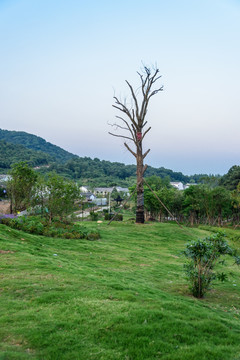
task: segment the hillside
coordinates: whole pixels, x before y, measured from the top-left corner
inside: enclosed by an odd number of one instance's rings
[[[54,145],[40,137],[35,135],[20,131],[12,131],[4,130],[0,129],[0,140],[4,140],[9,143],[21,145],[29,149],[37,151],[41,151],[48,154],[53,160],[57,161],[64,162],[76,156],[63,149],[58,146]]]
[[[0,139],[0,171],[4,172],[8,171],[12,164],[21,161],[25,161],[31,166],[41,166],[49,164],[53,159],[46,153],[39,151],[35,151],[27,148],[22,145],[18,144],[7,143],[6,141]]]
[[[3,140],[16,146],[15,151],[13,147],[8,151],[5,149],[3,160],[1,167],[7,170],[11,164],[17,161],[29,161],[29,158],[39,157],[39,164],[32,162],[33,166],[44,165],[44,158],[43,153],[47,154],[46,161],[52,163],[49,169],[42,169],[41,172],[55,171],[62,176],[81,181],[90,184],[102,186],[109,185],[117,185],[128,186],[135,182],[136,169],[136,165],[126,165],[122,163],[100,160],[97,158],[92,159],[88,157],[80,157],[72,154],[55,145],[45,141],[43,138],[25,132],[2,130],[0,128],[0,141]],[[180,172],[176,172],[162,167],[156,168],[149,166],[146,172],[146,176],[156,175],[162,178],[167,178],[171,181],[179,181],[186,183],[192,180],[198,182],[202,177],[208,175],[201,175],[186,176]],[[26,148],[25,153],[23,148],[19,148],[20,145]],[[34,155],[33,151],[39,152]],[[41,165],[41,157],[43,158]]]
[[[227,282],[215,284],[204,300],[197,300],[190,295],[183,271],[184,260],[181,255],[187,241],[193,238],[206,236],[210,232],[197,229],[188,229],[190,236],[176,225],[155,223],[142,225],[126,223],[115,223],[108,227],[105,223],[98,225],[90,222],[83,226],[97,227],[101,234],[101,239],[97,241],[56,239],[31,235],[0,225],[0,254],[2,275],[0,279],[1,294],[0,299],[0,359],[62,359],[121,360],[125,359],[148,360],[235,360],[240,358],[240,309],[239,305],[240,289],[240,269],[232,265],[232,260],[226,264],[231,275]]]

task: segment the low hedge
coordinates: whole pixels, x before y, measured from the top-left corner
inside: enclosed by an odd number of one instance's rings
[[[54,237],[72,239],[81,239],[96,240],[100,238],[100,235],[98,231],[84,227],[83,225],[78,225],[73,223],[69,223],[63,222],[58,219],[54,219],[50,224],[43,218],[36,216],[27,216],[29,217],[7,218],[2,218],[1,223],[6,225],[12,228],[33,234],[46,236],[50,237]]]

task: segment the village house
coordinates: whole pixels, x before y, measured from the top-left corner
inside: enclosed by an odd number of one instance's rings
[[[81,186],[80,189],[81,193],[88,193],[89,191],[89,190],[88,186]]]
[[[196,184],[188,183],[185,185],[181,182],[170,182],[171,185],[175,188],[179,190],[184,190],[188,188],[193,185],[198,185]]]
[[[88,191],[89,192],[81,192],[80,195],[89,202],[91,202],[95,200],[96,198],[96,197],[92,192]]]
[[[170,182],[171,185],[175,188],[179,190],[184,190],[184,186],[182,182]]]
[[[129,195],[129,191],[128,188],[124,188],[117,186],[115,187],[99,187],[95,188],[93,192],[94,194],[95,195],[106,196],[112,193],[113,190],[116,189],[118,193],[119,192],[122,192],[127,194],[128,195]]]
[[[115,187],[96,187],[93,192],[95,194],[93,195],[98,195],[105,196],[109,194],[109,193],[111,194],[114,188]]]

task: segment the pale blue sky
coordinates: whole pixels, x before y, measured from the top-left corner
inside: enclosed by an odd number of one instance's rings
[[[240,1],[234,0],[157,0],[139,1],[132,0],[117,2],[110,1],[36,0],[0,0],[0,128],[11,130],[20,130],[35,134],[78,155],[134,164],[133,156],[124,148],[122,140],[110,137],[108,122],[113,122],[117,113],[112,107],[114,94],[125,97],[129,94],[124,80],[128,80],[137,88],[139,84],[137,73],[143,61],[147,65],[158,63],[165,91],[152,98],[147,117],[152,130],[146,139],[145,148],[150,147],[151,151],[146,159],[147,164],[157,167],[163,166],[186,174],[201,173],[226,173],[231,166],[240,163],[239,137],[240,131],[240,104],[239,95],[240,73]]]

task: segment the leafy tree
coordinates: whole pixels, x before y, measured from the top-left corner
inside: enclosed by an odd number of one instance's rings
[[[159,215],[161,207],[161,205],[157,199],[147,186],[144,186],[144,205],[145,209],[149,214],[152,219],[154,219]],[[159,191],[159,190],[153,189],[157,194]]]
[[[214,188],[211,192],[212,202],[215,212],[215,216],[217,217],[218,221],[218,225],[221,226],[223,218],[224,218],[228,217],[231,213],[231,207],[232,203],[231,199],[231,195],[229,191],[223,187],[218,187]]]
[[[15,212],[22,211],[28,208],[31,204],[32,198],[34,194],[34,186],[37,180],[37,174],[29,166],[26,162],[20,162],[15,164],[14,164],[10,172],[11,178],[7,183],[7,190],[10,198],[11,206],[11,212]]]
[[[226,274],[222,272],[223,273],[217,273],[213,271],[219,261],[220,257],[225,255],[229,255],[235,257],[235,262],[239,265],[240,258],[236,256],[236,252],[229,246],[225,238],[224,234],[219,232],[202,240],[193,241],[189,243],[183,253],[190,261],[185,265],[185,270],[188,278],[190,282],[190,288],[194,296],[198,298],[202,298],[210,287],[213,280],[217,278],[222,281],[226,279]]]
[[[222,177],[219,184],[225,187],[229,190],[235,190],[237,187],[240,181],[240,166],[234,165],[234,166],[230,168],[227,174]]]
[[[201,216],[204,212],[204,201],[206,198],[206,188],[203,186],[198,186],[192,185],[184,191],[184,196],[183,203],[184,211],[187,216],[189,216],[191,225],[194,225],[194,223],[199,222]]]
[[[75,203],[80,197],[80,190],[78,186],[73,182],[64,180],[63,178],[53,173],[49,175],[44,188],[44,184],[40,183],[39,193],[38,197],[39,205],[44,207],[43,212],[50,222],[51,222],[54,217],[60,217],[61,220],[65,220],[67,216],[73,212],[75,208]]]
[[[180,212],[182,207],[182,192],[179,191],[170,186],[169,177],[162,178],[156,176],[152,176],[146,179],[146,181],[150,187],[161,201],[162,201],[165,206],[162,205],[150,189],[146,186],[144,186],[145,209],[149,212],[151,218],[156,218],[157,216],[161,222],[163,218],[169,218],[169,209],[173,216],[178,217],[180,216]]]
[[[232,197],[232,202],[234,218],[234,222],[238,224],[240,220],[240,181],[239,183],[236,190],[232,191],[231,195]]]
[[[217,187],[218,185],[219,187],[219,182],[221,177],[219,176],[221,175],[215,175],[217,176],[211,175],[209,176],[203,176],[200,180],[202,184],[206,185],[206,187],[213,188]]]

